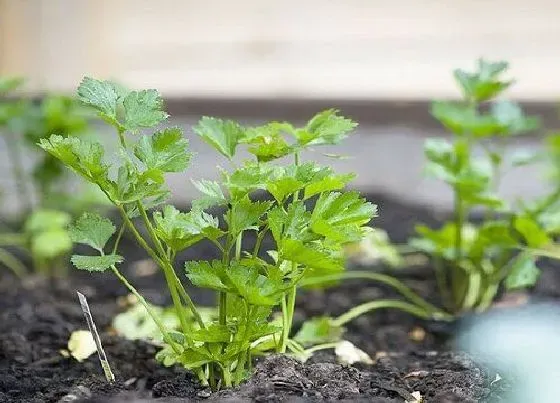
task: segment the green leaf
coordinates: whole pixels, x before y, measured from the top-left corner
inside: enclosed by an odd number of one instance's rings
[[[469,250],[468,255],[471,260],[477,261],[481,261],[486,257],[491,257],[502,254],[506,249],[513,248],[518,244],[517,239],[513,236],[510,223],[506,221],[494,221],[486,220],[478,229]]]
[[[40,209],[34,211],[27,219],[24,225],[25,231],[30,234],[35,234],[54,229],[64,229],[71,222],[71,217],[68,213],[61,211],[46,209]]]
[[[221,261],[217,260],[211,261],[187,261],[185,264],[186,275],[192,283],[194,285],[201,288],[206,288],[218,291],[228,292],[232,292],[232,286],[229,282],[226,272],[227,268]]]
[[[334,258],[330,255],[324,252],[307,246],[301,241],[292,239],[283,239],[280,249],[280,258],[286,260],[298,263],[306,267],[320,271],[327,272],[338,272],[344,269],[343,263],[342,259]]]
[[[198,135],[202,137],[204,141],[208,143],[225,156],[231,159],[234,155],[239,142],[244,135],[244,130],[237,122],[230,120],[225,120],[209,117],[203,117],[198,124],[193,129]]]
[[[215,217],[200,210],[194,209],[187,213],[181,212],[171,205],[166,205],[161,212],[155,212],[153,216],[155,225],[155,231],[158,237],[176,252],[183,250],[205,238],[216,240],[224,234],[219,228],[219,222]]]
[[[114,265],[120,263],[124,260],[122,256],[112,254],[110,255],[98,256],[94,256],[72,255],[71,261],[75,267],[81,270],[94,271],[102,272]]]
[[[277,177],[277,171],[282,168],[271,166],[267,164],[249,163],[238,168],[230,174],[224,173],[224,184],[231,195],[232,199],[237,200],[244,198],[251,192],[257,190],[266,189],[268,183]]]
[[[278,301],[279,295],[288,287],[280,280],[275,281],[260,274],[258,268],[253,266],[248,266],[236,261],[232,261],[227,266],[221,261],[215,260],[210,262],[206,261],[190,261],[186,263],[185,268],[189,279],[196,287],[206,288],[235,294],[246,300],[248,303],[261,306],[270,306],[275,305]]]
[[[535,259],[529,254],[521,254],[516,259],[505,281],[505,286],[508,290],[517,289],[521,289],[529,287],[535,284],[540,275],[540,269],[537,268],[535,264]]]
[[[452,132],[459,135],[467,134],[471,134],[478,137],[485,137],[502,132],[502,127],[498,121],[491,115],[483,115],[477,112],[475,108],[469,105],[463,105],[450,102],[440,101],[436,101],[432,103],[431,114],[444,126]]]
[[[225,205],[228,202],[220,186],[217,182],[205,180],[196,181],[191,180],[194,185],[204,196],[200,198],[193,201],[193,208],[206,209],[212,207]]]
[[[341,327],[333,325],[332,319],[324,316],[322,317],[316,317],[306,320],[300,329],[293,338],[297,342],[306,347],[310,347],[315,345],[327,343],[337,342],[341,340],[345,330]]]
[[[95,249],[102,251],[108,241],[115,232],[116,228],[109,219],[102,217],[98,214],[85,212],[78,218],[74,224],[69,227],[70,236],[73,242],[85,244],[90,246]]]
[[[164,185],[163,171],[157,170],[147,170],[143,172],[139,172],[137,168],[129,161],[127,161],[118,169],[117,180],[113,187],[109,192],[113,200],[118,203],[123,204],[133,203],[140,200],[147,206],[154,206],[160,204],[169,197],[169,192]]]
[[[133,132],[137,131],[141,128],[147,128],[155,126],[167,118],[168,116],[163,109],[163,100],[157,90],[151,89],[150,90],[134,91],[130,92],[123,100],[124,112],[124,124],[127,129]]]
[[[500,80],[500,75],[508,69],[508,63],[503,61],[495,62],[489,62],[483,59],[479,59],[477,69],[473,74],[462,70],[455,70],[454,75],[456,80],[461,87],[466,99],[473,100],[477,102],[483,102],[495,97],[512,84],[512,81],[504,81]]]
[[[256,156],[259,162],[267,162],[288,155],[294,151],[293,147],[288,144],[282,134],[284,131],[292,132],[293,128],[289,124],[285,123],[272,122],[262,126],[250,128],[246,130],[244,137],[239,141],[249,145],[248,150],[250,153]]]
[[[64,229],[55,229],[57,228],[39,232],[31,237],[31,250],[33,257],[41,259],[53,259],[69,253],[72,249],[72,242],[67,231]]]
[[[317,194],[341,189],[345,187],[347,183],[348,183],[354,179],[356,175],[354,174],[344,174],[340,175],[332,175],[324,178],[318,181],[311,183],[305,187],[304,198],[305,200]]]
[[[421,236],[410,241],[411,246],[432,255],[440,256],[448,260],[453,260],[456,254],[455,247],[456,235],[457,233],[455,224],[451,222],[447,222],[440,228],[435,230],[423,225],[417,225],[415,230]],[[476,227],[472,225],[464,225],[462,228],[462,255],[469,255],[471,247],[478,235],[478,231]]]
[[[542,229],[538,223],[528,216],[519,216],[514,218],[514,226],[517,231],[524,237],[525,241],[530,248],[541,248],[551,243],[552,241],[546,232]]]
[[[295,135],[300,145],[318,145],[337,144],[347,137],[352,130],[358,125],[351,120],[338,115],[338,110],[330,109],[319,113],[312,118],[303,129],[295,131]]]
[[[191,155],[188,151],[189,142],[183,136],[183,131],[179,128],[166,128],[153,134],[152,136],[143,136],[136,145],[134,151],[137,158],[145,164],[148,169],[159,170],[166,172],[181,172],[186,169],[190,161]]]
[[[278,280],[273,280],[259,273],[259,271],[256,267],[243,265],[232,261],[226,273],[232,284],[237,289],[237,294],[246,300],[250,304],[261,306],[272,306],[277,305],[281,294],[291,285]]]
[[[305,242],[319,238],[310,232],[309,225],[311,214],[307,211],[303,201],[297,201],[289,204],[286,209],[277,206],[267,212],[267,220],[275,241],[280,244],[283,238],[287,238],[299,240]]]
[[[311,217],[311,227],[312,231],[327,238],[337,242],[345,243],[357,241],[361,239],[363,234],[360,228],[377,215],[377,210],[376,206],[360,197],[358,192],[347,192],[345,193],[334,192],[330,193],[323,193],[317,201]]]
[[[491,114],[501,127],[504,134],[518,134],[534,130],[539,127],[540,123],[539,119],[535,117],[527,117],[519,105],[513,102],[505,100],[500,100],[492,104],[491,109]]]
[[[106,119],[109,123],[116,124],[117,120],[116,112],[117,106],[118,95],[112,82],[99,80],[88,77],[84,77],[78,88],[78,98],[84,103],[94,108],[99,111],[101,116]]]
[[[526,249],[526,251],[537,257],[543,257],[553,259],[560,260],[560,244],[553,244],[555,245],[550,245],[545,248],[537,249]]]
[[[290,195],[303,188],[304,184],[296,179],[291,177],[282,177],[275,180],[271,180],[266,186],[267,191],[272,194],[277,202],[281,203]]]
[[[230,233],[234,238],[242,231],[255,228],[259,224],[259,220],[267,211],[271,207],[272,203],[268,201],[259,202],[261,201],[252,202],[249,198],[245,198],[233,203],[230,214],[226,216],[226,220]]]
[[[68,213],[54,210],[41,209],[35,211],[29,216],[24,225],[24,229],[29,239],[31,252],[34,258],[41,259],[53,259],[63,255],[71,251],[72,247],[72,242],[65,227],[71,222],[71,217]]]
[[[38,145],[77,173],[93,183],[107,186],[108,182],[107,176],[108,174],[108,166],[103,162],[104,150],[101,144],[79,139],[75,137],[65,137],[58,135],[52,135],[47,139],[41,139]]]
[[[225,325],[221,325],[216,323],[212,323],[204,329],[198,329],[192,332],[190,335],[194,341],[208,343],[230,343],[232,336],[232,330]]]

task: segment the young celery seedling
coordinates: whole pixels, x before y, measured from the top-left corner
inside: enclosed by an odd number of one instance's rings
[[[541,209],[542,203],[537,203],[531,206],[511,206],[497,195],[502,173],[517,164],[516,160],[508,160],[504,154],[509,138],[538,128],[538,120],[525,115],[519,105],[497,98],[513,83],[502,78],[509,65],[503,61],[495,63],[479,60],[477,70],[472,73],[457,69],[453,75],[463,94],[462,102],[433,102],[431,113],[453,134],[452,141],[441,139],[429,139],[425,144],[425,153],[428,173],[448,184],[454,195],[454,218],[437,231],[421,225],[417,227],[419,237],[412,240],[412,245],[434,256],[435,272],[444,304],[452,312],[487,309],[495,298],[501,284],[510,290],[533,286],[539,274],[533,254],[516,252],[521,245],[539,249],[551,242],[550,234],[539,218],[548,206]],[[469,223],[469,215],[476,208],[482,208],[485,212],[482,222],[478,224]],[[551,205],[558,201],[558,194],[550,196]],[[482,156],[475,156],[480,149]]]
[[[238,148],[243,145],[255,159],[232,167],[231,171],[222,170],[222,183],[203,180],[194,183],[204,196],[194,202],[190,212],[181,212],[171,205],[159,206],[170,196],[165,184],[165,173],[185,171],[190,159],[187,142],[179,128],[167,127],[145,136],[140,131],[157,125],[167,118],[160,95],[154,90],[126,92],[110,82],[84,78],[77,92],[82,101],[98,110],[100,117],[115,128],[119,143],[117,162],[110,164],[104,159],[104,147],[99,143],[54,135],[39,142],[42,148],[87,180],[100,188],[121,214],[124,224],[119,231],[110,254],[105,252],[105,246],[116,229],[108,220],[94,214],[84,214],[71,229],[73,240],[90,246],[98,252],[98,256],[73,256],[72,261],[77,268],[92,271],[112,270],[144,305],[162,332],[166,347],[157,355],[166,365],[179,363],[195,372],[201,381],[215,388],[236,385],[249,376],[252,353],[273,350],[284,353],[288,348],[298,285],[305,279],[337,273],[343,270],[342,248],[345,244],[361,239],[376,210],[357,193],[342,191],[354,174],[337,175],[329,168],[300,160],[301,152],[311,147],[339,143],[357,124],[331,110],[317,114],[301,129],[286,123],[272,122],[259,127],[244,127],[233,121],[204,117],[195,128],[195,132],[227,159],[232,160]],[[165,329],[158,316],[116,268],[123,258],[117,254],[118,244],[125,226],[163,271],[180,325],[180,331]],[[204,239],[211,241],[222,254],[222,259],[211,261],[188,261],[185,266],[186,275],[194,286],[215,290],[218,296],[218,319],[205,321],[174,270],[175,255]],[[222,222],[205,210],[220,206],[226,210]],[[276,245],[273,250],[261,251],[263,239],[271,235]],[[274,308],[280,306],[282,319],[277,325],[269,319]],[[248,249],[243,237],[250,232],[256,233],[256,242]],[[256,201],[254,193],[264,191],[270,195],[267,201]],[[293,162],[287,165],[277,164],[278,159],[291,158]],[[147,231],[142,232],[134,218],[138,218]],[[149,210],[156,207],[151,217]]]

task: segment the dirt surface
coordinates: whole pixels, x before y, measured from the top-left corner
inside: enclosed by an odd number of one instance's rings
[[[110,328],[111,319],[120,310],[116,298],[126,295],[126,290],[109,274],[76,273],[68,280],[48,281],[30,278],[23,283],[4,273],[0,279],[0,402],[168,402],[207,400],[212,401],[314,401],[337,400],[379,402],[402,402],[410,398],[410,392],[419,391],[427,402],[478,402],[501,396],[498,387],[489,385],[496,375],[462,352],[451,352],[452,328],[438,327],[394,310],[377,311],[359,318],[348,325],[346,338],[375,358],[375,364],[350,367],[338,365],[332,352],[321,352],[304,364],[283,356],[271,356],[256,362],[254,377],[237,389],[213,394],[200,387],[191,375],[181,368],[163,368],[154,361],[155,347],[143,342],[126,340],[114,335]],[[309,316],[325,314],[336,315],[359,303],[394,295],[391,291],[375,283],[349,282],[334,289],[301,293],[297,300],[296,324]],[[105,382],[96,355],[81,363],[61,355],[60,350],[65,349],[70,332],[87,327],[77,300],[76,290],[87,296],[109,360],[118,381],[111,385]],[[432,225],[438,218],[428,211],[400,205],[394,201],[371,195],[371,200],[380,204],[381,216],[375,225],[388,229],[395,241],[405,241],[416,219]],[[163,283],[159,274],[136,248],[130,246],[123,252],[130,263],[124,270],[131,281],[140,288],[148,299],[156,304],[167,303],[167,296],[160,293]],[[401,274],[409,285],[424,296],[433,298],[435,289],[430,273],[421,268]],[[557,275],[546,272],[536,291],[547,297],[559,297],[552,281],[560,282]],[[216,252],[207,245],[202,244],[183,255],[182,259],[212,258]],[[194,300],[210,303],[213,297],[203,293],[193,293]]]

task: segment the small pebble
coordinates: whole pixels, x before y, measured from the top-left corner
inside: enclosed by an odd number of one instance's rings
[[[211,395],[211,391],[207,389],[203,390],[202,390],[197,393],[197,396],[201,398],[209,398]]]
[[[73,388],[72,388],[69,393],[60,399],[57,403],[66,403],[73,402],[75,401],[92,397],[92,393],[90,389],[86,387],[82,386],[78,386]]]

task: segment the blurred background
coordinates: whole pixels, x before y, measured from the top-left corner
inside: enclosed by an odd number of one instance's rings
[[[25,92],[38,97],[47,92],[73,92],[84,75],[116,80],[131,88],[158,88],[166,99],[173,123],[184,127],[196,153],[195,168],[185,176],[171,178],[177,198],[185,201],[196,195],[187,177],[216,177],[216,159],[212,151],[193,137],[190,127],[201,115],[213,115],[238,119],[247,124],[272,119],[284,119],[302,123],[319,110],[334,107],[361,123],[357,133],[338,151],[353,158],[333,162],[335,168],[360,174],[354,186],[368,192],[381,192],[418,203],[447,208],[452,198],[445,185],[422,178],[422,142],[426,137],[445,135],[428,113],[430,99],[459,97],[452,78],[453,68],[472,69],[477,58],[504,59],[511,63],[511,75],[518,81],[508,93],[534,113],[543,116],[547,128],[557,127],[556,103],[560,95],[560,80],[556,80],[560,59],[556,51],[560,30],[560,4],[552,0],[478,0],[445,2],[432,0],[267,1],[107,0],[0,0],[0,74],[26,76]],[[502,191],[507,198],[539,194],[543,189],[538,168],[532,167],[505,175]],[[538,148],[536,137],[523,137],[513,148]],[[8,198],[8,208],[17,208],[16,203]]]

